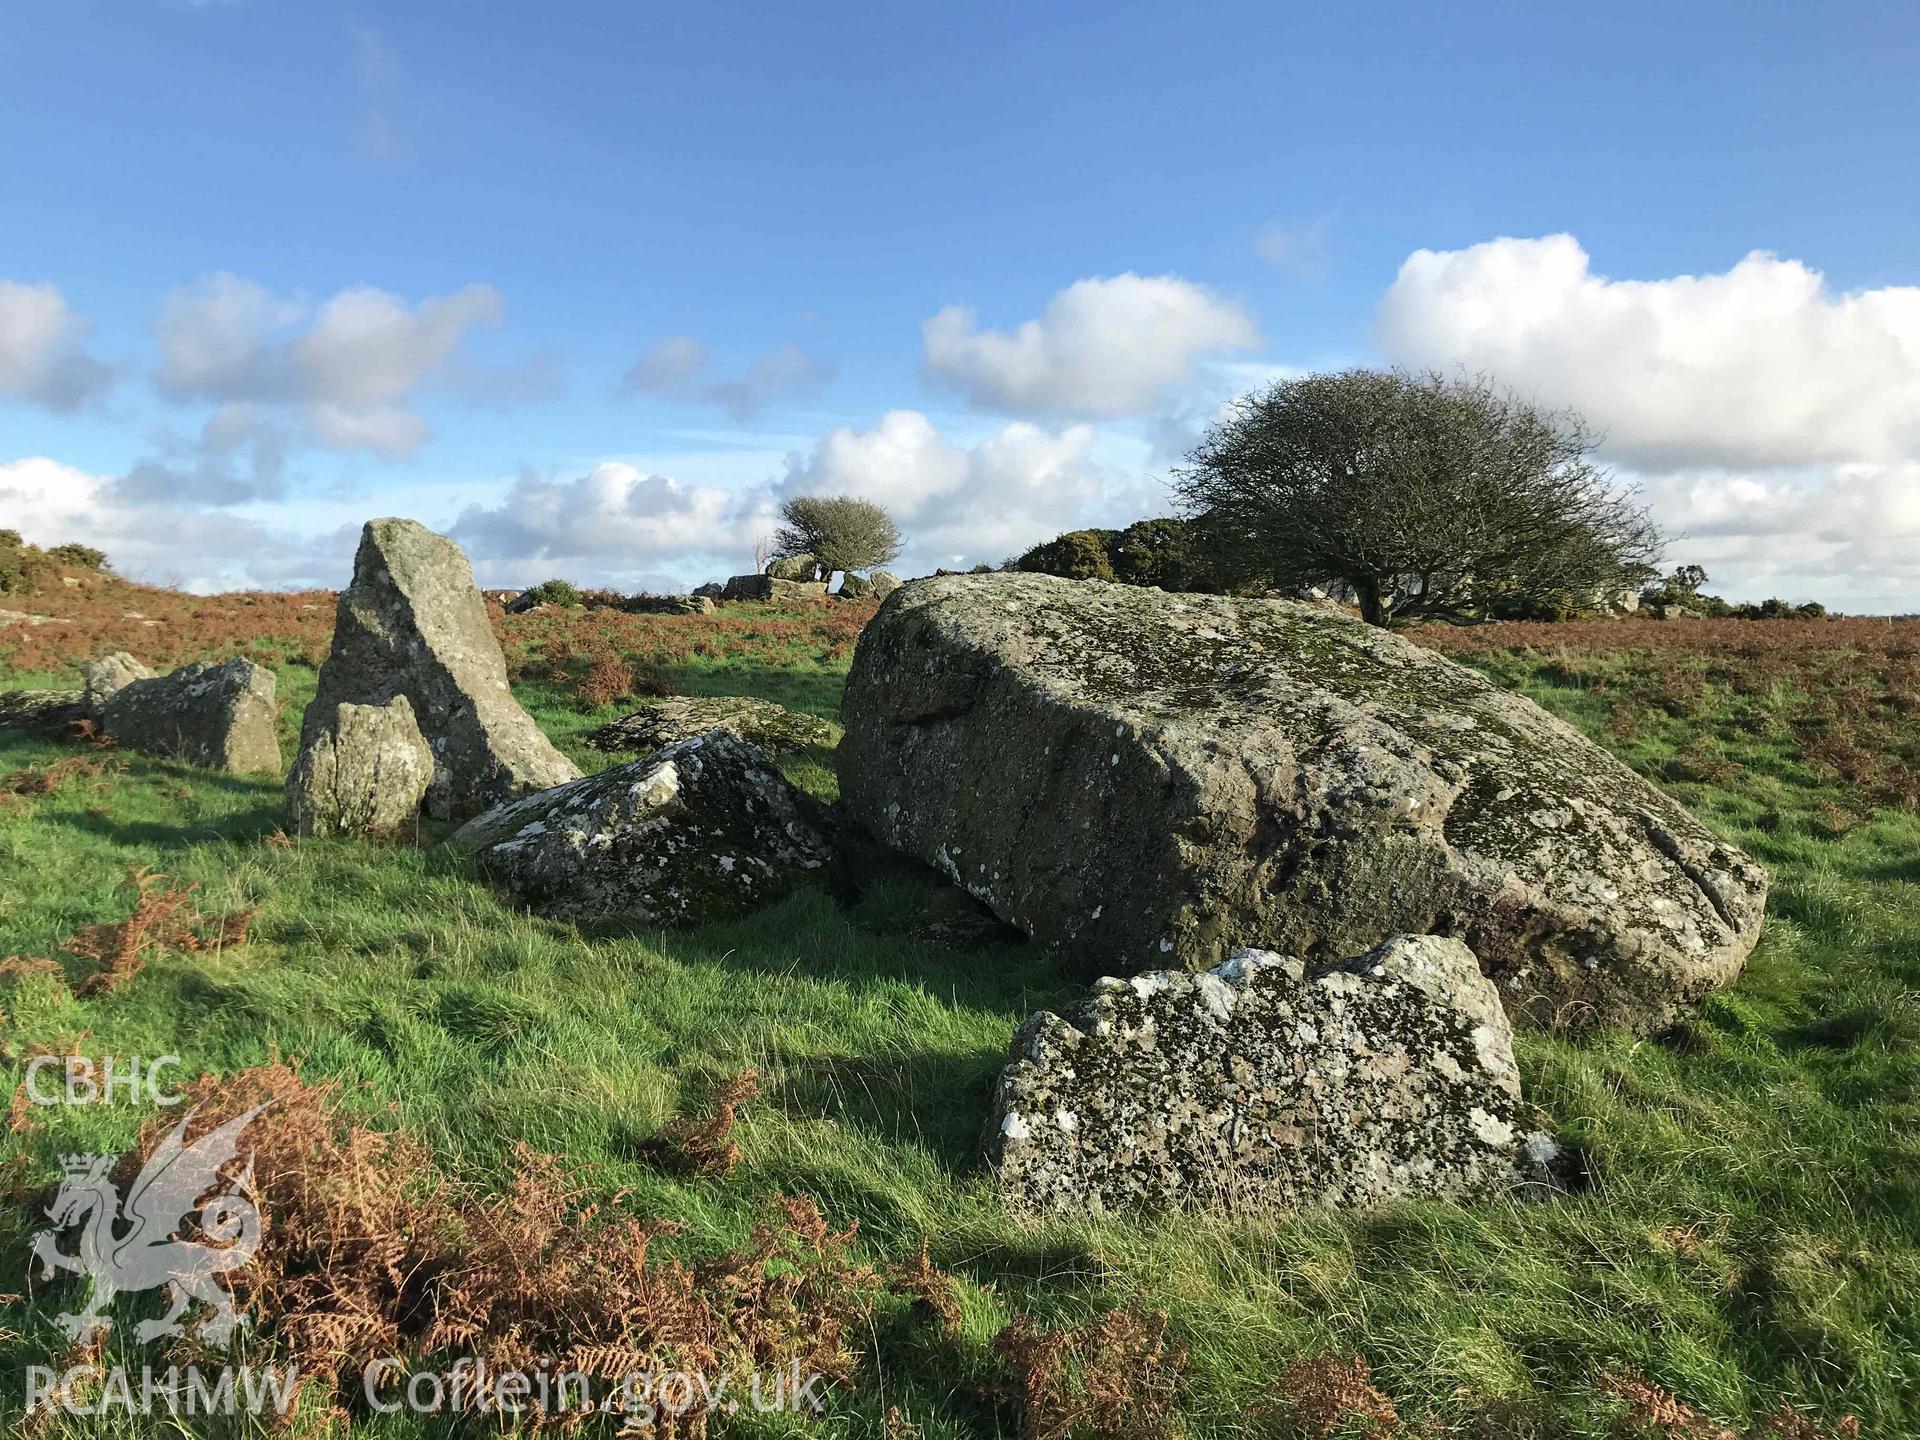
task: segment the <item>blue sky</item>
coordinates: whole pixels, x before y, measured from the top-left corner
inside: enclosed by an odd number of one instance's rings
[[[360,518],[404,512],[459,535],[489,583],[573,579],[674,587],[745,568],[772,503],[802,488],[866,492],[902,511],[910,568],[995,559],[1066,526],[1163,512],[1166,464],[1230,395],[1284,372],[1357,362],[1480,368],[1545,401],[1577,405],[1608,432],[1608,456],[1731,594],[1820,598],[1851,609],[1920,609],[1920,98],[1920,12],[1892,6],[907,6],[363,5],[15,0],[0,29],[0,519],[38,539],[94,539],[132,573],[205,585],[340,583]]]

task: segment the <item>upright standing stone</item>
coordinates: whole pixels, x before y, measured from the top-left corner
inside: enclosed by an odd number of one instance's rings
[[[390,834],[415,821],[434,773],[434,754],[418,727],[408,698],[398,694],[385,706],[338,704],[332,724],[314,733],[303,746],[287,778],[289,821],[296,835]]]
[[[276,681],[273,672],[240,657],[223,662],[202,661],[183,666],[165,675],[128,681],[110,694],[99,710],[99,731],[112,742],[142,752],[231,773],[280,773],[281,763],[275,730],[277,715]]]
[[[331,653],[320,671],[316,697],[304,714],[301,751],[334,724],[341,704],[383,706],[403,694],[434,754],[434,774],[425,799],[428,813],[440,819],[469,815],[511,797],[576,779],[580,771],[552,745],[510,693],[504,658],[465,556],[453,541],[409,520],[387,518],[367,522],[357,553],[353,581],[339,599]]]

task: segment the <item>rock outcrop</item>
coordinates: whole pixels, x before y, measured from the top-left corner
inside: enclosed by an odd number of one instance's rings
[[[827,720],[754,697],[706,697],[672,696],[646,700],[631,714],[592,731],[585,738],[587,743],[602,751],[647,753],[718,729],[771,753],[788,752],[812,746],[832,746],[839,730]]]
[[[81,667],[83,700],[90,714],[98,715],[111,697],[132,681],[155,678],[156,672],[126,652],[115,652],[104,657],[86,662]]]
[[[287,778],[287,803],[291,827],[297,835],[392,834],[415,821],[435,770],[433,750],[421,733],[406,695],[397,695],[385,705],[337,704],[331,723],[317,728],[305,741]]]
[[[273,672],[240,657],[223,662],[197,661],[160,676],[132,679],[114,689],[97,709],[99,732],[106,738],[129,749],[230,773],[280,773],[281,761],[275,731],[277,712],[276,681]]]
[[[729,601],[765,601],[783,604],[816,603],[826,601],[828,594],[826,582],[791,581],[764,574],[732,576],[722,590],[721,599]]]
[[[649,757],[504,804],[462,826],[449,843],[474,853],[483,872],[519,905],[572,922],[620,918],[661,925],[691,924],[743,914],[780,898],[807,872],[819,869],[830,857],[817,804],[791,786],[758,750],[730,735],[716,732],[678,743]]]
[[[1326,608],[1297,602],[1172,594],[1140,587],[1004,573],[919,580],[892,597],[862,634],[844,698],[845,735],[836,755],[847,812],[888,844],[942,868],[1010,923],[1077,956],[1089,975],[1148,964],[1200,969],[1245,946],[1322,958],[1357,953],[1391,932],[1454,934],[1468,941],[1514,1017],[1545,1026],[1658,1028],[1686,1003],[1732,980],[1758,937],[1766,892],[1765,871],[1580,733],[1466,667]]]
[[[1465,946],[1452,938],[1400,936],[1358,958],[1316,968],[1266,951],[1243,951],[1209,972],[1159,971],[1098,982],[1090,999],[1065,1016],[1042,1011],[1021,1027],[997,1087],[984,1144],[1005,1202],[1014,1212],[1057,1215],[1197,1207],[1254,1215],[1318,1205],[1363,1206],[1409,1196],[1484,1197],[1516,1188],[1526,1176],[1519,1125],[1520,1089],[1509,1026],[1495,991]]]
[[[557,751],[510,693],[504,659],[464,554],[454,542],[408,519],[379,519],[366,523],[357,554],[352,583],[339,599],[331,653],[320,669],[316,697],[304,713],[301,752],[334,724],[340,704],[383,707],[404,694],[434,754],[434,774],[425,799],[428,813],[440,819],[470,815],[512,796],[547,788],[579,776],[578,768]]]

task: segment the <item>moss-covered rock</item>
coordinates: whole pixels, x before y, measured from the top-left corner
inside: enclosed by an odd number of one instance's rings
[[[841,793],[851,814],[889,844],[942,868],[1016,927],[1076,954],[1090,975],[1158,964],[1202,969],[1249,945],[1317,959],[1359,953],[1391,933],[1455,934],[1470,943],[1514,1016],[1542,1025],[1659,1027],[1686,1003],[1732,980],[1758,937],[1767,886],[1763,870],[1577,731],[1476,673],[1403,639],[1310,603],[1190,595],[1034,575],[997,574],[917,580],[894,596],[862,633],[843,706],[848,731],[838,751]]]
[[[162,676],[127,680],[112,690],[98,707],[99,729],[106,738],[130,749],[230,773],[280,773],[281,760],[276,737],[277,691],[275,673],[242,657],[222,662],[202,661],[183,666]]]
[[[336,707],[333,723],[310,734],[287,777],[288,818],[293,832],[300,835],[355,834],[394,834],[415,821],[434,772],[434,753],[419,729],[409,701],[401,694],[383,706],[342,703]]]
[[[833,746],[840,732],[830,721],[765,700],[746,696],[707,697],[673,696],[644,700],[633,713],[588,733],[585,742],[603,751],[645,753],[718,729],[770,752],[790,752],[813,746]]]
[[[1358,958],[1315,969],[1294,958],[1249,949],[1207,972],[1158,971],[1097,984],[1090,999],[1064,1016],[1042,1011],[1022,1026],[997,1088],[984,1143],[1008,1208],[1032,1214],[1089,1214],[1128,1209],[1207,1208],[1249,1215],[1321,1204],[1362,1206],[1408,1196],[1485,1197],[1515,1189],[1534,1168],[1522,1160],[1519,1083],[1509,1026],[1493,986],[1460,941],[1401,935]]]

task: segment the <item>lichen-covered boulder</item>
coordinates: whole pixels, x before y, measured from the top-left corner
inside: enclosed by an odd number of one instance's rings
[[[824,602],[829,595],[825,581],[791,581],[764,574],[732,576],[723,587],[721,598],[728,601],[756,601],[791,604]]]
[[[81,667],[83,702],[90,714],[99,715],[107,700],[132,681],[155,678],[156,672],[126,652],[117,652],[86,662]]]
[[[0,690],[0,730],[13,730],[59,732],[67,730],[80,720],[90,718],[92,712],[85,703],[83,691],[67,688],[51,690]]]
[[[725,584],[716,581],[703,583],[692,590],[691,594],[697,597],[718,600],[725,594]]]
[[[507,803],[469,822],[449,842],[474,854],[487,877],[522,906],[572,922],[622,918],[663,925],[689,924],[741,915],[783,897],[800,878],[831,858],[818,804],[791,786],[757,749],[729,734],[717,731],[670,746],[652,756]]]
[[[902,584],[900,577],[888,571],[875,571],[868,577],[872,588],[872,594],[874,598],[883,600]]]
[[[836,594],[843,600],[865,599],[874,594],[874,584],[867,578],[851,571],[842,575],[841,582]]]
[[[165,675],[130,680],[113,691],[98,709],[99,733],[116,744],[148,754],[233,773],[280,773],[281,761],[275,730],[277,714],[276,680],[272,671],[240,657],[223,662],[203,661],[182,666]]]
[[[307,739],[288,774],[287,799],[290,824],[295,835],[390,834],[416,821],[435,768],[433,750],[420,731],[408,698],[399,694],[385,705],[338,704],[331,724],[318,729]]]
[[[671,696],[645,700],[633,713],[588,733],[585,742],[603,751],[646,753],[715,730],[725,731],[770,753],[789,752],[813,746],[833,746],[839,731],[830,721],[765,700],[744,696],[710,697]]]
[[[776,558],[766,563],[765,572],[768,576],[781,580],[799,582],[812,582],[820,579],[820,561],[811,554],[802,553],[796,555]]]
[[[837,766],[846,810],[885,842],[942,868],[1010,923],[1079,957],[1084,974],[1111,973],[1144,964],[1203,969],[1244,946],[1319,957],[1358,953],[1384,933],[1450,933],[1468,941],[1516,1019],[1549,1026],[1658,1028],[1684,1004],[1732,980],[1759,935],[1766,873],[1613,757],[1535,705],[1415,643],[1310,603],[1165,593],[1140,587],[1007,573],[920,579],[891,597],[863,632],[846,689]]]
[[[317,691],[303,718],[301,751],[332,726],[342,703],[382,707],[403,694],[434,753],[435,767],[426,802],[427,812],[439,819],[470,815],[514,795],[544,789],[579,776],[578,768],[555,749],[510,692],[504,658],[465,556],[455,543],[408,519],[376,519],[364,526],[351,586],[339,596],[331,653],[319,671]]]
[[[1458,940],[1401,935],[1358,958],[1318,967],[1263,951],[1243,951],[1209,972],[1159,971],[1098,982],[1090,999],[1064,1016],[1042,1011],[1022,1026],[997,1086],[985,1138],[987,1157],[1009,1209],[1028,1214],[1088,1214],[1135,1209],[1206,1208],[1253,1215],[1317,1205],[1362,1206],[1407,1196],[1484,1197],[1516,1188],[1532,1171],[1521,1159],[1520,1088],[1510,1029],[1493,986]]]

